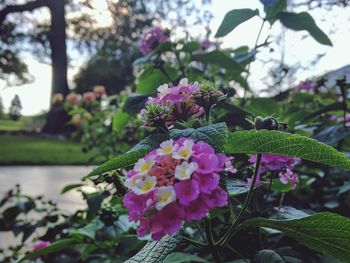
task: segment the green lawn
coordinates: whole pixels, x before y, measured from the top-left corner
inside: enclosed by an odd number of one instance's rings
[[[63,141],[55,139],[49,139],[30,136],[0,135],[0,165],[69,165],[88,164],[92,164],[89,160],[92,155],[81,152],[81,145],[70,141]]]
[[[0,131],[14,131],[31,130],[34,128],[42,126],[44,122],[44,118],[42,116],[38,115],[39,116],[22,116],[18,119],[20,120],[14,121],[12,120],[7,117],[4,117],[0,119]]]

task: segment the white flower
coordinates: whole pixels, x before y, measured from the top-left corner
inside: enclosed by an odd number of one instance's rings
[[[197,163],[191,162],[192,163],[182,162],[180,165],[176,166],[175,171],[175,178],[179,180],[185,180],[190,179],[192,174],[198,167]]]
[[[154,165],[155,161],[153,157],[151,157],[147,159],[139,159],[137,163],[135,164],[134,169],[137,173],[146,174],[149,172],[153,165]]]
[[[166,96],[164,95],[168,94],[169,89],[167,84],[162,84],[164,85],[160,85],[157,89],[157,90],[161,95],[162,96]]]
[[[144,194],[149,192],[155,188],[157,182],[156,177],[142,174],[137,174],[132,177],[127,179],[126,178],[125,184],[131,191],[138,195]]]
[[[194,144],[192,140],[185,140],[183,146],[179,148],[177,152],[174,152],[173,158],[176,159],[181,159],[188,160],[192,155],[192,150],[193,144]]]
[[[184,86],[188,85],[189,81],[188,78],[182,78],[179,83],[179,85]]]
[[[167,155],[171,154],[176,150],[176,146],[174,145],[173,144],[174,141],[171,139],[166,141],[165,141],[160,144],[160,149],[157,149],[157,154],[160,155]]]
[[[163,186],[161,188],[160,186],[155,194],[155,197],[157,201],[156,205],[156,209],[159,210],[160,210],[167,205],[175,201],[176,199],[176,194],[172,186]]]

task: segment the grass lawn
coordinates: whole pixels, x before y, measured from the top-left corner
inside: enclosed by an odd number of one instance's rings
[[[0,119],[0,131],[13,131],[30,130],[34,127],[40,127],[44,124],[43,120],[45,120],[40,116],[22,116],[16,121],[12,120],[7,117],[4,117]]]
[[[0,135],[0,165],[71,165],[94,164],[88,161],[93,154],[82,153],[81,149],[82,145],[69,141],[63,141],[55,139],[50,139],[28,136]]]

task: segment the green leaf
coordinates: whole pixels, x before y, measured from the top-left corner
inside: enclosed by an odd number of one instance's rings
[[[284,26],[288,28],[296,31],[300,31],[304,30],[308,32],[315,40],[321,44],[326,45],[332,46],[332,42],[331,41],[328,37],[316,24],[313,18],[307,12],[295,13],[285,12],[281,12],[278,16],[279,19]]]
[[[137,88],[136,89],[136,93],[143,94],[152,94],[156,93],[158,87],[163,84],[168,83],[170,82],[170,78],[169,80],[166,75],[159,69],[157,69],[153,67],[147,67],[147,68],[143,70],[141,74],[137,79],[136,84]],[[170,77],[173,82],[175,80],[180,76],[180,72],[176,69],[168,65],[164,65],[164,70],[169,77]]]
[[[157,148],[161,143],[170,138],[165,134],[153,134],[148,136],[141,141],[130,149],[129,152],[131,152],[141,150],[147,148],[151,150]]]
[[[239,73],[245,71],[244,67],[237,62],[232,58],[230,56],[223,52],[218,50],[215,50],[210,52],[193,55],[192,58],[193,60],[198,61],[205,63],[217,65],[224,68],[234,72]]]
[[[225,15],[225,16],[215,35],[215,37],[221,37],[225,36],[229,33],[239,25],[244,22],[259,14],[259,12],[256,8],[256,10],[248,9],[235,9],[230,11]]]
[[[174,252],[170,254],[164,259],[163,263],[182,263],[199,262],[209,262],[204,259],[192,254],[190,254],[179,252]]]
[[[292,182],[289,181],[287,184],[283,184],[280,180],[280,179],[277,178],[272,180],[271,189],[271,191],[276,192],[284,193],[285,192],[290,192],[288,191],[292,190]]]
[[[75,244],[76,244],[77,241],[73,239],[62,239],[51,244],[47,247],[40,250],[35,251],[29,254],[19,261],[21,262],[26,259],[32,259],[45,255],[59,251],[63,249],[68,248]]]
[[[276,252],[272,250],[266,249],[265,249],[258,252],[257,253],[254,258],[254,262],[261,263],[285,263],[286,261]]]
[[[78,183],[76,184],[71,184],[64,186],[65,187],[61,190],[60,194],[63,194],[69,191],[82,186],[85,184]]]
[[[126,153],[118,156],[104,163],[95,169],[85,177],[83,178],[85,179],[89,177],[97,175],[121,168],[124,168],[132,165],[139,159],[143,157],[149,152],[149,148],[145,148],[139,150]]]
[[[228,134],[228,140],[226,145],[225,152],[229,154],[238,153],[245,153],[249,154],[266,153],[282,155],[292,157],[296,157],[315,162],[348,170],[350,170],[350,159],[344,154],[329,146],[310,138],[294,134],[286,133],[286,132],[262,130],[259,131],[253,130],[247,131],[239,131]]]
[[[120,132],[122,132],[125,126],[129,121],[130,120],[130,116],[128,113],[124,112],[122,108],[119,108],[115,114],[114,115],[112,121],[112,130],[119,133]]]
[[[287,5],[287,1],[285,0],[277,0],[276,3],[271,6],[264,6],[264,9],[266,14],[266,18],[270,24],[271,25],[273,25],[275,21],[276,21],[279,14],[280,13],[285,9]]]
[[[138,253],[128,260],[123,263],[150,263],[163,262],[167,255],[174,250],[182,239],[181,235],[177,234],[176,234],[172,236],[165,235],[167,236],[163,237],[160,241],[149,241]]]
[[[230,196],[234,196],[239,195],[245,193],[249,191],[250,187],[247,183],[247,182],[237,179],[227,178],[226,183],[226,187],[227,191]]]
[[[149,95],[137,94],[134,93],[129,95],[124,103],[123,110],[125,113],[134,114],[138,114],[144,107],[148,97],[149,97]]]
[[[86,237],[90,238],[91,240],[95,240],[96,232],[104,227],[104,225],[99,219],[95,218],[95,219],[90,222],[90,223],[83,227],[82,228],[74,229],[70,232],[70,236],[73,238],[77,238]]]
[[[201,49],[201,45],[197,42],[195,41],[190,42],[185,44],[184,45],[182,49],[182,51],[186,52],[190,52],[190,53],[198,50]]]
[[[282,108],[281,104],[275,101],[274,99],[270,98],[252,98],[249,105],[245,107],[246,110],[255,115],[264,117],[271,116],[274,114],[277,116],[280,116],[282,112]]]
[[[272,228],[280,231],[312,249],[322,253],[328,254],[340,260],[345,263],[350,263],[350,220],[337,214],[325,212],[326,213],[318,213],[311,216],[293,220],[272,220],[261,218],[254,218],[243,223],[243,226],[254,226]]]
[[[197,129],[189,128],[182,130],[176,129],[172,129],[169,134],[171,138],[190,137],[198,141],[204,141],[208,143],[212,146],[217,150],[219,150],[223,149],[226,143],[227,139],[227,133],[228,133],[226,124],[224,123],[216,123],[218,124],[214,124],[207,126],[201,127]]]

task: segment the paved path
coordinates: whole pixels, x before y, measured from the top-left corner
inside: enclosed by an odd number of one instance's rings
[[[80,178],[84,176],[93,169],[92,167],[84,166],[0,166],[0,194],[1,199],[5,193],[17,184],[21,184],[22,192],[25,194],[37,196],[38,195],[42,195],[47,199],[57,201],[59,209],[66,211],[74,211],[77,209],[85,207],[85,203],[82,199],[80,192],[74,190],[70,191],[63,195],[60,195],[60,191],[65,185],[80,182]],[[12,233],[0,233],[0,248],[6,247],[14,242]]]

